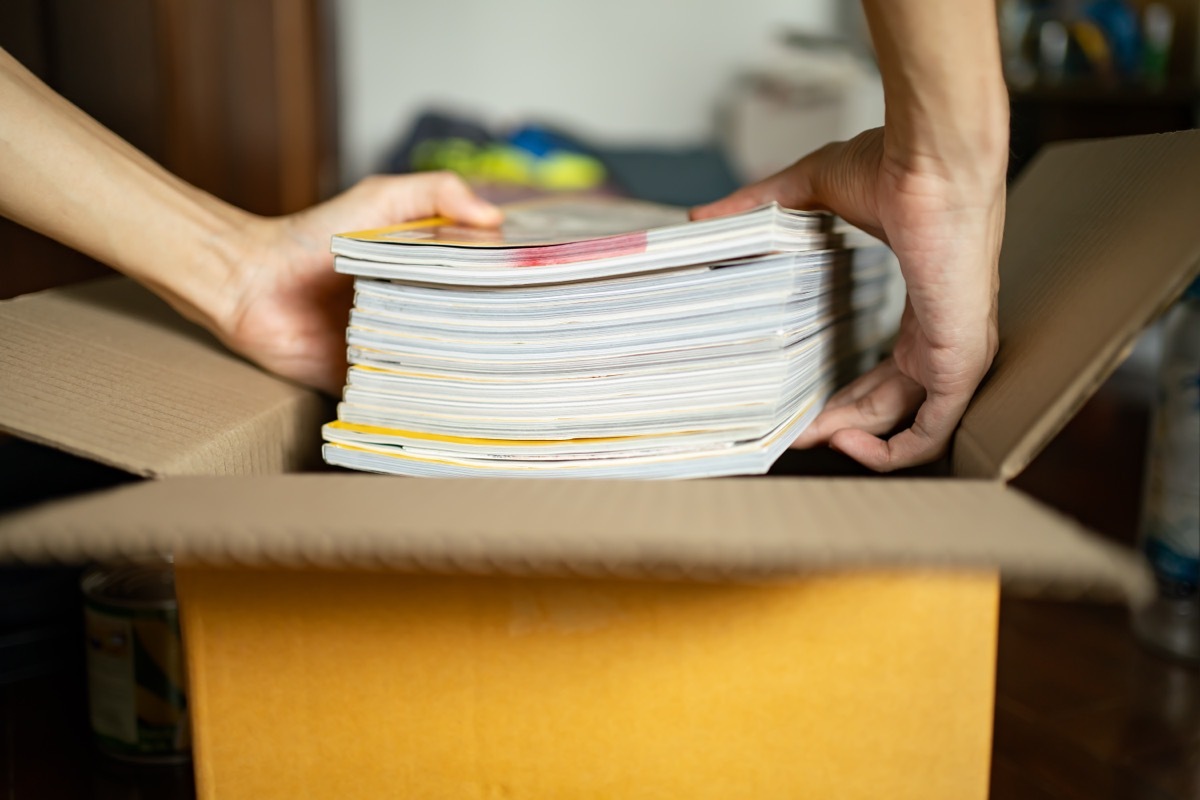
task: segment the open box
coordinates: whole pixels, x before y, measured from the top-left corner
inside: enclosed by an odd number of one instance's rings
[[[1116,366],[1142,330],[1200,270],[1200,132],[1055,146],[1032,163],[1011,194],[1002,264],[1001,353],[956,434],[948,476],[939,478],[750,478],[663,483],[407,479],[305,470],[313,465],[326,403],[231,356],[133,284],[115,279],[0,303],[0,428],[157,480],[32,507],[0,518],[0,557],[76,561],[173,552],[189,667],[197,781],[201,797],[654,797],[982,798],[987,796],[998,592],[1140,601],[1152,588],[1140,560],[1007,486]]]

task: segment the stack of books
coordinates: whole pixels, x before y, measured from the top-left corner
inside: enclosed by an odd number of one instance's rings
[[[417,476],[688,478],[765,472],[818,412],[834,387],[867,365],[886,333],[878,322],[885,291],[886,249],[847,247],[829,215],[765,206],[742,214],[693,223],[683,209],[611,198],[575,198],[509,206],[502,230],[478,230],[433,220],[334,237],[337,270],[358,276],[348,335],[350,370],[337,419],[323,427],[325,461],[352,469]]]

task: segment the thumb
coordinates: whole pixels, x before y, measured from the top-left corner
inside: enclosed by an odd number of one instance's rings
[[[847,141],[831,143],[807,156],[795,165],[792,169],[803,169],[810,204],[807,208],[829,211],[849,223],[886,242],[887,236],[880,223],[877,201],[883,146],[882,129],[875,128],[864,132]]]
[[[503,214],[497,207],[479,197],[458,175],[448,172],[433,172],[407,176],[414,191],[404,191],[404,218],[411,219],[426,216],[443,216],[459,222],[481,227],[495,227],[503,221]]]
[[[886,242],[886,234],[881,227],[875,198],[883,149],[882,129],[871,129],[848,141],[830,143],[807,155],[788,168],[757,183],[746,187],[719,201],[693,210],[692,219],[700,219],[743,211],[774,200],[789,208],[829,211],[853,225]]]
[[[497,227],[503,220],[503,214],[497,207],[477,196],[461,177],[451,172],[425,172],[406,175],[370,176],[345,193],[318,207],[326,220],[352,217],[350,224],[360,227],[367,225],[375,227],[440,216],[464,224],[482,227]],[[345,225],[334,225],[333,229],[346,229]]]
[[[719,200],[692,209],[690,215],[692,220],[700,220],[743,212],[773,202],[778,202],[785,207],[812,210],[818,210],[822,206],[815,204],[812,194],[812,173],[815,157],[823,151],[819,150],[802,159],[785,169],[755,183],[746,186]]]

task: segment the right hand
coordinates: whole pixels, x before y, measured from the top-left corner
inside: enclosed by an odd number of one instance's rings
[[[826,444],[877,471],[889,471],[941,458],[974,392],[991,365],[998,346],[996,311],[999,254],[1005,209],[1004,159],[950,165],[931,159],[900,159],[888,153],[883,128],[867,131],[850,141],[828,144],[779,173],[692,213],[695,220],[737,212],[773,201],[795,208],[828,210],[887,243],[896,254],[907,285],[907,301],[893,355],[834,395],[814,422],[796,439],[795,448]],[[888,439],[879,438],[911,419],[910,426]]]

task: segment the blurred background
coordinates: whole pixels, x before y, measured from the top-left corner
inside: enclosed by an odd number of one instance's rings
[[[882,93],[858,3],[835,0],[612,0],[601,5],[580,0],[431,3],[349,0],[6,0],[0,6],[0,44],[58,91],[180,176],[229,201],[263,215],[295,211],[330,195],[370,173],[449,168],[463,173],[497,201],[558,189],[608,191],[684,205],[705,202],[774,171],[830,139],[845,138],[882,121]],[[1002,43],[1012,100],[1012,177],[1046,141],[1193,128],[1200,96],[1197,42],[1200,20],[1197,0],[997,0]],[[18,269],[4,270],[1,297],[97,274],[101,267],[3,222],[0,250]]]
[[[180,176],[225,199],[260,214],[278,214],[303,208],[372,173],[454,168],[499,201],[547,191],[608,191],[684,205],[705,202],[780,168],[826,141],[850,136],[883,120],[882,94],[859,4],[834,0],[614,0],[600,5],[579,0],[433,3],[345,0],[7,0],[0,5],[0,44],[54,88]],[[1174,130],[1195,126],[1200,95],[1197,50],[1200,17],[1197,0],[997,0],[1005,67],[1012,95],[1012,176],[1044,143],[1054,140]],[[100,267],[5,223],[0,232],[0,253],[27,269],[5,270],[0,295],[8,296],[98,273]]]
[[[831,139],[846,138],[883,121],[882,91],[858,3],[850,0],[554,0],[460,0],[454,3],[339,0],[0,0],[0,45],[62,94],[179,176],[256,214],[281,214],[309,206],[371,173],[441,168],[456,169],[497,201],[556,191],[608,192],[685,205],[705,202],[772,172]],[[993,798],[1199,797],[1200,683],[1194,673],[1150,657],[1134,646],[1122,610],[1008,602],[1002,615]],[[1012,112],[1011,179],[1049,141],[1196,128],[1200,111],[1199,0],[996,0]],[[116,773],[91,752],[85,716],[75,571],[31,573],[5,568],[0,573],[0,711],[6,733],[0,778],[12,797],[192,797],[190,771]],[[1136,532],[1146,431],[1158,342],[1151,330],[1129,361],[1017,483],[1024,490],[1128,545]],[[130,476],[32,445],[1,438],[0,485],[14,504],[124,481]],[[103,266],[0,218],[0,299],[105,273]],[[821,469],[849,471],[841,461]]]

